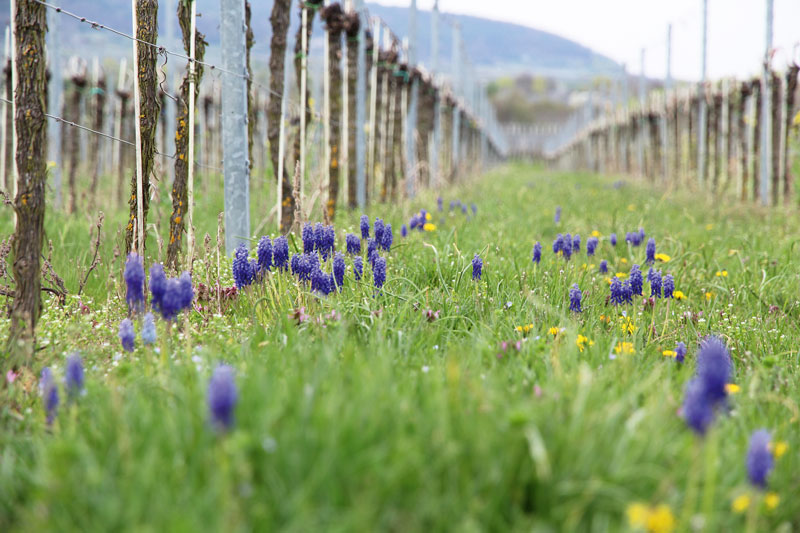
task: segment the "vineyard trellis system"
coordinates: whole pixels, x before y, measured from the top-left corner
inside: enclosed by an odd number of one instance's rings
[[[666,98],[664,93],[651,94],[646,106],[615,111],[596,120],[580,131],[568,144],[549,155],[548,159],[555,168],[588,170],[596,172],[634,175],[675,187],[691,186],[718,195],[726,193],[743,201],[759,202],[765,205],[796,204],[795,194],[793,138],[798,126],[797,113],[798,65],[792,64],[783,73],[771,70],[767,85],[762,77],[741,81],[726,79],[714,84],[706,84],[699,94],[693,89],[678,90]],[[705,107],[706,121],[699,120]],[[763,128],[769,128],[769,135],[764,135]],[[698,131],[701,123],[706,130]]]
[[[191,269],[193,254],[193,199],[195,182],[203,195],[215,173],[224,175],[225,191],[226,249],[229,253],[272,221],[283,234],[309,218],[334,219],[338,206],[363,208],[374,202],[395,201],[405,191],[410,197],[423,188],[444,186],[480,171],[505,156],[505,144],[492,109],[466,57],[457,24],[453,24],[454,48],[449,77],[415,63],[416,46],[414,25],[403,43],[380,18],[371,15],[360,0],[345,2],[275,0],[270,19],[272,30],[268,84],[257,81],[251,66],[251,49],[258,36],[252,33],[249,1],[221,0],[221,66],[206,60],[207,44],[195,26],[196,0],[177,0],[177,13],[167,13],[181,24],[183,53],[158,43],[158,1],[132,0],[133,26],[130,34],[43,0],[11,0],[12,23],[6,37],[4,98],[0,98],[0,187],[10,196],[15,218],[11,347],[31,346],[41,305],[40,277],[45,207],[74,211],[96,207],[99,185],[112,184],[111,208],[130,207],[124,249],[142,251],[154,225],[147,222],[150,198],[169,193],[173,210],[163,231],[168,237],[168,267]],[[83,57],[71,57],[62,73],[58,37],[63,19],[131,41],[132,55],[119,61],[115,77],[95,57],[91,70]],[[313,74],[323,81],[322,109],[317,111],[312,92],[310,50],[313,22],[319,13],[325,34],[322,72]],[[274,195],[275,205],[252,230],[249,218],[251,195],[258,203]],[[299,26],[294,47],[287,46],[291,10],[299,8]],[[182,73],[166,70],[167,56],[186,63]],[[80,191],[76,175],[90,175],[92,186]],[[434,32],[438,35],[438,2],[434,12]],[[52,197],[46,197],[46,185],[51,174]],[[294,81],[286,63],[293,57]],[[411,21],[415,21],[416,1],[411,3]],[[262,186],[275,178],[276,189]],[[294,181],[299,180],[300,190],[293,195]],[[62,192],[61,172],[68,176]]]

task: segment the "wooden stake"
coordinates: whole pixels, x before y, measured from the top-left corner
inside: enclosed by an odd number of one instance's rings
[[[304,193],[305,173],[306,143],[306,111],[308,102],[306,98],[307,94],[307,71],[308,65],[307,61],[308,51],[308,35],[307,31],[308,23],[308,10],[303,3],[302,12],[302,34],[301,69],[300,100],[300,143],[299,164],[300,181],[299,196],[301,200]]]

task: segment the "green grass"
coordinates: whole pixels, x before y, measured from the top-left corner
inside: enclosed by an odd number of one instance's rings
[[[395,235],[384,294],[375,295],[367,266],[363,283],[355,284],[349,271],[344,292],[321,300],[298,286],[287,273],[243,293],[225,315],[192,313],[190,331],[168,335],[159,323],[159,352],[138,345],[135,353],[121,355],[115,332],[126,311],[111,242],[103,245],[103,266],[89,284],[89,313],[79,313],[75,296],[61,309],[49,303],[39,328],[42,347],[33,368],[2,389],[0,440],[0,530],[162,531],[235,530],[414,531],[627,531],[626,509],[633,502],[668,505],[680,529],[743,530],[749,515],[731,511],[734,497],[759,493],[748,487],[744,460],[751,431],[763,427],[789,446],[769,478],[769,488],[782,498],[774,510],[754,506],[750,524],[759,532],[800,528],[798,392],[798,220],[794,211],[758,209],[708,200],[697,194],[664,194],[634,183],[614,188],[612,180],[588,175],[559,175],[530,166],[510,165],[462,188],[444,191],[444,222],[431,194],[393,206],[376,206],[369,212],[392,223]],[[697,339],[711,333],[722,335],[732,352],[739,391],[704,439],[695,436],[678,415],[686,383],[693,373]],[[607,258],[612,275],[644,261],[644,247],[628,248],[623,235],[642,226],[672,260],[658,267],[673,274],[686,299],[626,306],[636,330],[630,335],[619,326],[620,310],[607,305],[608,283],[596,265]],[[66,355],[80,349],[87,369],[87,394],[61,409],[53,428],[47,428],[34,376],[47,364],[61,377]],[[235,430],[221,435],[209,426],[205,395],[210,372],[219,361],[235,366],[239,391]],[[86,263],[86,219],[49,217],[48,235],[62,227],[55,249],[57,269]],[[568,263],[554,256],[550,246],[557,232],[581,233],[584,250]],[[400,237],[400,225],[422,206],[432,212],[437,231]],[[579,316],[568,311],[568,289],[574,282],[582,288],[584,311]],[[685,366],[661,354],[680,340],[690,347]],[[478,204],[474,219],[446,209],[451,198]],[[534,324],[520,348],[501,353],[501,342],[524,339],[516,326]],[[595,229],[603,236],[595,258],[586,258],[584,244]],[[356,232],[359,213],[344,213],[336,229]],[[478,252],[484,260],[483,280],[471,281],[471,259]],[[538,239],[544,247],[540,266],[531,264],[531,248]],[[217,234],[214,214],[199,222],[202,233]],[[287,315],[302,306],[311,318],[300,326]],[[635,354],[615,354],[620,342],[632,342]],[[200,257],[194,279],[205,282],[205,258]],[[575,342],[579,333],[594,342],[581,352]],[[560,226],[552,218],[557,204],[564,208]],[[616,249],[607,242],[612,231],[621,237]],[[427,309],[441,312],[434,322],[425,317]]]

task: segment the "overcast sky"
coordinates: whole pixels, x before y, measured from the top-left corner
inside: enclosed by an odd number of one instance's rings
[[[645,72],[648,76],[663,77],[666,70],[666,36],[668,23],[673,23],[673,75],[683,79],[699,79],[701,71],[702,0],[439,0],[440,10],[512,22],[547,31],[572,39],[618,61],[627,63],[629,72],[640,72],[640,49],[646,48]],[[727,76],[744,77],[760,71],[765,45],[766,0],[709,0],[709,17],[708,72],[711,79]],[[774,0],[775,21],[774,34],[774,65],[782,70],[795,52],[795,58],[800,60],[800,52],[796,53],[795,47],[800,39],[800,3],[796,0]],[[384,5],[409,6],[411,0],[374,0]],[[432,9],[434,0],[418,0],[419,9]]]

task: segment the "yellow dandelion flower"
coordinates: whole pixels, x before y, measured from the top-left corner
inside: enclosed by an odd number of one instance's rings
[[[591,234],[592,237],[594,237],[598,238],[602,236],[602,235],[599,231],[595,230],[593,230]]]
[[[608,323],[611,321],[611,317],[610,316],[602,315],[601,313],[600,317],[600,321],[607,323]]]
[[[426,213],[425,218],[426,221],[428,221],[432,219],[432,215],[430,213]]]
[[[650,511],[648,507],[644,504],[639,502],[629,504],[626,510],[626,514],[628,518],[629,524],[632,528],[642,528],[646,527],[648,518]]]
[[[777,459],[784,455],[788,450],[788,443],[785,441],[777,441],[770,444],[770,448],[772,452],[774,457]]]
[[[749,495],[743,494],[734,499],[732,503],[732,510],[736,513],[740,514],[744,512],[749,508],[751,501]]]
[[[717,271],[716,274],[717,277],[728,277],[728,273],[727,270],[722,270],[724,271]]]
[[[711,292],[706,292],[705,295],[706,300],[709,301],[712,299],[713,295]]]
[[[623,279],[629,276],[628,275],[628,274],[623,272],[619,272],[614,275],[618,278]]]
[[[524,335],[527,335],[534,327],[534,326],[531,322],[531,324],[516,326],[516,330]]]
[[[672,259],[669,255],[662,253],[659,253],[655,254],[655,259],[662,262],[668,262]]]
[[[576,340],[576,344],[578,347],[580,352],[583,352],[586,346],[593,346],[594,342],[583,335],[579,334]]]
[[[671,533],[675,528],[675,519],[669,506],[662,504],[657,506],[649,513],[646,524],[648,532],[655,533]]]
[[[614,350],[618,354],[635,354],[635,349],[633,343],[627,342],[618,343]]]
[[[780,497],[777,493],[773,492],[768,492],[765,496],[764,501],[765,505],[769,510],[773,510],[779,505],[780,501]]]
[[[435,225],[431,223],[425,223],[423,227],[423,230],[427,232],[432,232],[436,230],[436,225]]]
[[[627,258],[623,258],[625,257],[621,258],[620,257],[620,262],[624,264],[627,264],[628,262]]]
[[[668,357],[672,357],[672,358],[676,357],[676,352],[672,350],[664,350],[662,353],[663,356]]]
[[[610,285],[612,282],[611,278],[609,277],[605,277],[604,280],[606,283]]]
[[[680,290],[676,290],[673,294],[674,299],[679,300],[685,300],[686,298],[685,294],[681,291]]]
[[[725,389],[727,393],[732,395],[736,394],[740,392],[741,388],[739,385],[733,383],[729,383],[725,385]]]
[[[554,326],[552,327],[550,327],[548,331],[549,334],[554,336],[555,338],[560,333],[560,329],[558,327]]]

